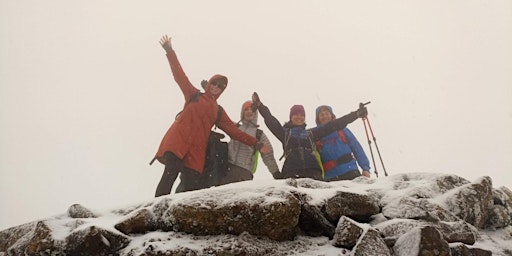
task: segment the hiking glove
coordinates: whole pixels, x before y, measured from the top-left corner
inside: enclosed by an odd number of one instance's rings
[[[261,102],[259,98],[259,96],[255,91],[252,96],[252,102],[253,100],[252,107],[252,111],[255,112],[256,112],[261,104]]]
[[[358,119],[359,118],[363,118],[367,117],[368,113],[367,108],[365,106],[361,105],[360,105],[359,109],[356,111]]]
[[[208,82],[207,80],[202,80],[201,83],[202,88],[205,89],[206,89],[206,84],[207,86]]]

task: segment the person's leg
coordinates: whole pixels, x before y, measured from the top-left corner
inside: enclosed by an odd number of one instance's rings
[[[223,185],[242,181],[251,180],[253,179],[253,175],[252,175],[251,171],[245,169],[241,167],[231,164],[229,164],[229,168],[227,174],[223,177],[219,183],[219,185]]]
[[[203,176],[204,175],[202,175],[196,171],[185,167],[182,171],[180,177],[182,185],[183,183],[183,188],[184,189],[179,192],[183,192],[201,189],[208,187],[206,183],[207,182]]]
[[[164,195],[170,194],[173,185],[178,175],[183,167],[182,161],[174,154],[170,152],[166,152],[164,155],[165,163],[165,168],[160,181],[156,189],[155,197],[158,197]]]
[[[352,170],[347,172],[342,175],[335,177],[327,181],[332,181],[347,180],[351,180],[356,178],[362,175],[361,174],[358,170]]]

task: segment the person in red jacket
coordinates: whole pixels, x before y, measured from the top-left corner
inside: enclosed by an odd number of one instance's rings
[[[225,89],[228,83],[227,77],[219,74],[213,75],[208,81],[205,87],[205,92],[197,97],[199,91],[189,80],[182,68],[172,47],[171,38],[166,35],[159,40],[166,53],[174,79],[183,93],[186,103],[184,109],[171,126],[163,138],[156,154],[155,159],[166,166],[155,193],[155,197],[169,194],[179,173],[184,187],[184,191],[196,190],[202,188],[200,180],[203,172],[206,154],[206,148],[211,129],[215,124],[232,138],[261,151],[270,151],[270,148],[239,129],[223,110],[221,116],[217,118],[219,106],[216,101]],[[190,102],[194,96],[194,101]]]

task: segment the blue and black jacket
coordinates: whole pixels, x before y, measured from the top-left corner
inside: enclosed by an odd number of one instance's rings
[[[322,171],[314,153],[315,142],[335,131],[345,128],[350,123],[354,121],[358,118],[356,112],[352,112],[329,123],[321,127],[317,127],[310,129],[305,129],[306,125],[296,126],[289,122],[283,125],[273,116],[268,108],[260,103],[258,109],[265,122],[267,127],[283,144],[284,153],[286,158],[282,168],[282,174],[284,178],[310,178],[322,180]]]
[[[364,170],[370,170],[370,166],[369,161],[361,145],[357,139],[347,127],[340,130],[333,132],[317,141],[316,145],[322,160],[324,171],[324,179],[327,181],[343,175],[350,171],[358,171],[359,173],[358,164]],[[323,125],[317,126],[322,127]]]

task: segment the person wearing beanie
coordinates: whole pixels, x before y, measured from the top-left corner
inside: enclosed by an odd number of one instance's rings
[[[267,128],[282,142],[285,160],[281,173],[283,178],[310,178],[318,180],[323,180],[323,173],[320,159],[315,155],[316,149],[315,142],[335,131],[345,128],[350,123],[361,117],[365,117],[367,113],[366,107],[362,106],[358,109],[323,126],[310,129],[306,129],[304,106],[300,105],[295,105],[290,108],[290,119],[283,125],[272,115],[268,107],[262,104],[256,91],[252,96],[253,102],[253,109],[257,109],[264,120]]]
[[[237,140],[231,139],[228,144],[228,158],[229,168],[227,174],[221,180],[219,185],[221,185],[243,181],[252,180],[258,163],[258,155],[261,154],[261,158],[271,174],[276,179],[280,178],[280,173],[271,144],[268,138],[262,130],[257,128],[260,126],[257,124],[258,118],[258,113],[252,110],[252,101],[247,101],[243,103],[241,110],[241,119],[239,123],[237,123],[238,128],[248,134],[257,138],[261,142],[269,146],[271,152],[263,152],[256,150],[252,147],[246,145]]]
[[[219,112],[219,106],[217,100],[228,85],[228,77],[218,74],[211,77],[204,86],[205,92],[201,93],[189,80],[182,68],[171,43],[171,38],[165,35],[159,41],[165,51],[174,78],[185,98],[186,103],[181,113],[165,134],[154,158],[150,164],[155,160],[165,165],[164,171],[155,193],[155,197],[169,194],[179,173],[183,186],[183,191],[202,189],[204,185],[203,173],[206,156],[206,148],[211,129],[215,125],[225,132],[231,137],[249,146],[259,149],[263,152],[269,152],[270,148],[260,142],[254,137],[240,130],[224,111]]]
[[[363,169],[362,175],[370,178],[370,163],[361,145],[357,139],[347,127],[333,132],[317,141],[316,140],[316,145],[321,157],[324,171],[324,180],[328,181],[345,180],[350,180],[355,178],[361,176],[358,165]],[[316,123],[319,127],[323,126],[336,119],[331,106],[322,105],[316,108]]]

